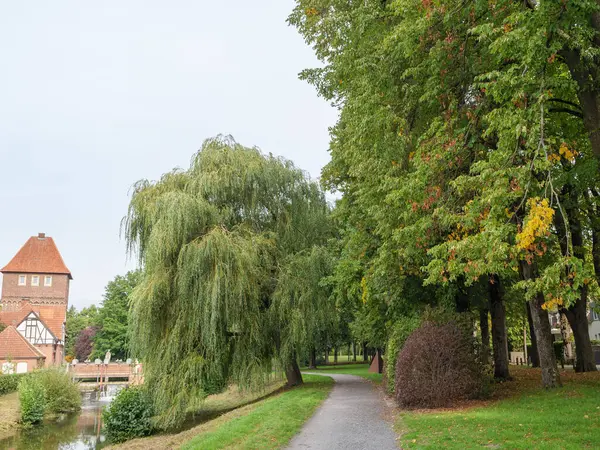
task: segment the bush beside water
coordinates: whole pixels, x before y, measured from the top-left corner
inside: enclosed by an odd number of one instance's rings
[[[76,411],[80,409],[81,405],[81,397],[76,384],[72,382],[66,373],[58,369],[49,369],[32,373],[21,379],[18,388],[21,411],[21,421],[26,424],[33,424],[41,422],[46,414],[58,414]]]
[[[21,412],[21,421],[25,424],[35,424],[41,422],[44,417],[46,406],[46,392],[39,377],[31,376],[22,379],[18,387],[19,397]]]
[[[108,439],[112,442],[118,443],[131,439],[150,435],[153,430],[152,418],[153,414],[152,400],[147,390],[142,387],[130,387],[120,391],[107,409],[103,413],[103,418]]]
[[[61,370],[54,369],[40,371],[34,374],[34,377],[38,378],[45,390],[46,396],[46,412],[50,414],[58,414],[76,411],[81,408],[81,395],[76,384],[72,382],[68,374]]]
[[[8,393],[16,392],[18,387],[19,383],[27,374],[11,374],[9,375],[0,375],[0,395],[10,394]]]

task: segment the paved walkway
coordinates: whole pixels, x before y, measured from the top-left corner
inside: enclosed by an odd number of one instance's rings
[[[322,375],[331,376],[335,381],[334,388],[329,396],[308,422],[304,426],[299,434],[293,438],[288,448],[292,450],[332,450],[336,449],[369,450],[398,450],[391,423],[385,421],[383,417],[385,405],[381,395],[371,383],[357,376],[337,374],[316,373]]]

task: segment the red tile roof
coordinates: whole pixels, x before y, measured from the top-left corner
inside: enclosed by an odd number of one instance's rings
[[[17,327],[31,312],[35,313],[43,323],[57,339],[62,340],[63,338],[63,324],[66,320],[66,311],[64,308],[60,308],[50,305],[31,305],[26,303],[23,308],[18,311],[2,311],[0,308],[0,323],[3,323],[4,325]]]
[[[63,274],[68,275],[71,280],[72,275],[66,266],[59,251],[51,237],[46,237],[42,232],[37,236],[30,237],[28,240],[7,265],[0,270],[3,273],[36,273]]]
[[[45,355],[42,353],[26,340],[17,330],[14,326],[9,326],[0,333],[0,359],[8,359],[45,358]]]

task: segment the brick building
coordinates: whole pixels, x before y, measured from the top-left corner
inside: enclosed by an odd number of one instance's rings
[[[6,266],[0,270],[3,275],[2,291],[0,299],[0,322],[8,327],[0,334],[0,367],[10,370],[7,362],[13,363],[13,370],[20,372],[29,371],[40,366],[62,365],[64,358],[64,347],[66,312],[68,307],[69,285],[72,277],[61,256],[52,238],[41,233],[30,238]]]

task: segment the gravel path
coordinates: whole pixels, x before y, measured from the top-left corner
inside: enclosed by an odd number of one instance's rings
[[[334,388],[329,396],[308,422],[304,426],[298,435],[293,438],[288,448],[294,450],[331,450],[335,449],[370,450],[398,450],[396,443],[396,437],[389,422],[384,420],[385,403],[381,395],[371,383],[357,376],[352,375],[317,373],[314,375],[324,375],[332,377],[335,381]]]

